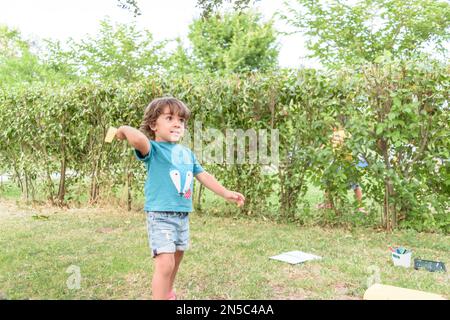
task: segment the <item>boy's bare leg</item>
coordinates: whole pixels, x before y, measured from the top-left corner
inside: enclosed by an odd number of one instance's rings
[[[180,264],[184,254],[184,251],[176,251],[175,254],[175,263],[173,271],[171,277],[169,292],[174,289],[173,288],[173,287],[176,275],[178,271],[179,267]]]
[[[333,206],[330,199],[329,198],[329,193],[327,192],[324,193],[324,198],[325,198],[323,203],[317,205],[317,208],[320,209],[325,209],[323,208],[332,209],[333,207]]]
[[[360,205],[362,202],[362,191],[360,187],[356,187],[358,188],[355,188],[354,193],[355,191],[355,197]]]
[[[367,213],[365,209],[362,206],[362,189],[360,187],[356,187],[354,191],[355,193],[355,197],[358,202],[359,206],[358,211],[365,213]]]
[[[154,300],[167,300],[171,287],[172,275],[174,271],[175,265],[175,253],[162,253],[157,255],[154,259],[155,263],[155,268],[152,281],[152,291]]]

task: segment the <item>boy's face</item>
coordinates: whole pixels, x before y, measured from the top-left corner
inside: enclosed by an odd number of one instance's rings
[[[183,137],[185,129],[185,119],[177,115],[179,114],[171,114],[169,107],[165,107],[163,112],[157,119],[155,124],[151,128],[155,133],[155,141],[164,142],[177,142]]]
[[[344,141],[345,137],[345,133],[343,129],[333,128],[333,133],[331,138],[331,142],[334,148],[335,147],[342,145]]]

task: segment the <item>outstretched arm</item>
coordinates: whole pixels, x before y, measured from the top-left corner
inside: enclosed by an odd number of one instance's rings
[[[116,138],[120,140],[127,139],[128,142],[144,156],[146,156],[150,151],[150,144],[148,138],[139,130],[129,126],[122,126],[118,128],[116,134]]]
[[[196,175],[197,180],[201,183],[206,187],[218,195],[229,201],[237,203],[239,207],[243,205],[245,201],[245,197],[241,194],[237,192],[231,191],[227,189],[218,182],[215,177],[205,171]]]

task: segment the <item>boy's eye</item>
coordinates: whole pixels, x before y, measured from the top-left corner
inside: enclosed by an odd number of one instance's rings
[[[185,121],[185,119],[184,118],[180,118],[180,122],[184,123]]]

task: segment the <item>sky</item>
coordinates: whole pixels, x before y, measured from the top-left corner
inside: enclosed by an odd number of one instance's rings
[[[137,0],[142,15],[134,18],[132,13],[118,7],[116,0],[0,0],[0,24],[5,24],[9,27],[17,28],[25,39],[38,40],[49,38],[64,41],[70,39],[79,40],[89,35],[94,36],[99,31],[99,21],[107,17],[113,22],[125,23],[134,20],[139,28],[149,30],[154,35],[154,40],[158,41],[180,37],[187,46],[188,42],[187,37],[189,23],[200,16],[200,9],[196,7],[196,0]],[[285,36],[279,36],[278,40],[280,52],[279,57],[280,67],[319,66],[317,61],[306,58],[305,39],[299,34]],[[285,10],[282,0],[260,0],[254,7],[261,12],[264,20],[269,20],[277,10]],[[275,20],[275,28],[280,31],[292,31],[291,27],[279,20]]]

